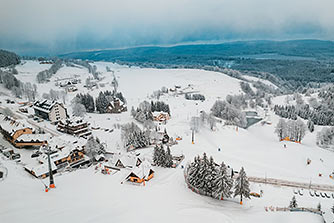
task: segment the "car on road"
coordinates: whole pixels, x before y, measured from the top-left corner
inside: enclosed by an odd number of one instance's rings
[[[12,154],[13,155],[14,154],[14,150],[10,148],[6,148],[8,149],[3,150],[3,154],[8,158],[10,158]]]
[[[2,154],[5,149],[6,151],[6,148],[2,145],[0,145],[0,151]]]
[[[35,158],[40,156],[42,153],[43,152],[37,151],[31,155],[31,158]]]
[[[15,153],[11,155],[10,158],[12,160],[16,160],[14,161],[20,162],[21,160],[20,161],[21,155],[19,153]]]

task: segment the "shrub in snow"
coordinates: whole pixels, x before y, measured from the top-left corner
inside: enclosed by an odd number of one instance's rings
[[[289,208],[297,208],[298,206],[295,196],[293,196],[291,202],[290,200]]]
[[[85,148],[84,150],[86,155],[92,159],[94,159],[95,156],[102,153],[106,153],[105,152],[104,146],[101,143],[99,139],[96,137],[95,139],[92,135],[91,137],[89,137],[86,143]]]

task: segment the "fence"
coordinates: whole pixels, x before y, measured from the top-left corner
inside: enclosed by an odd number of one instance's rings
[[[291,187],[309,189],[325,191],[329,191],[334,192],[334,186],[322,184],[316,184],[306,183],[296,182],[285,180],[270,178],[249,177],[248,177],[248,179],[250,182],[261,183],[270,184],[274,185]]]
[[[273,211],[290,212],[309,212],[315,214],[319,214],[317,215],[323,216],[323,212],[320,210],[313,208],[309,208],[301,207],[297,208],[281,207],[275,207],[269,206],[271,207],[265,207],[265,210],[268,211],[268,210]]]

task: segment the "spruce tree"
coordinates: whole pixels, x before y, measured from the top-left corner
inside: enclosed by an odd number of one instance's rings
[[[312,133],[314,130],[314,122],[313,121],[309,119],[307,123],[307,126],[310,132]]]
[[[173,162],[171,152],[169,146],[167,146],[167,149],[165,159],[165,166],[169,168],[171,168],[173,166]]]
[[[187,172],[187,176],[188,182],[192,185],[197,185],[198,178],[199,174],[200,166],[200,157],[198,156],[194,158],[194,162],[191,163],[188,168]]]
[[[157,167],[158,165],[160,155],[160,151],[158,146],[157,144],[154,148],[153,157],[153,162]]]
[[[161,145],[160,150],[159,162],[159,166],[164,167],[165,167],[166,153],[163,147],[163,145]]]
[[[250,198],[249,193],[250,193],[249,182],[247,178],[246,174],[243,167],[242,167],[237,178],[236,179],[234,189],[234,197],[241,195],[240,196],[240,204],[242,204],[242,201],[243,197],[248,198]]]
[[[298,206],[295,196],[293,196],[291,201],[290,202],[289,208],[297,208]]]
[[[217,171],[218,173],[216,166],[212,157],[210,157],[208,165],[206,171],[205,182],[205,186],[204,190],[209,194],[212,195],[212,194],[214,190],[215,184],[215,180],[217,176]]]
[[[233,186],[233,180],[227,173],[227,168],[223,161],[217,173],[217,175],[214,182],[215,184],[215,188],[213,194],[214,197],[220,199],[227,198],[231,197],[232,192],[231,189]]]

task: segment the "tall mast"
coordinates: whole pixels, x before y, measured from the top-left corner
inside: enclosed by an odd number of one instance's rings
[[[47,152],[48,159],[49,173],[50,183],[49,187],[51,188],[55,188],[54,180],[52,170],[51,163],[50,154],[51,152],[50,147]]]

